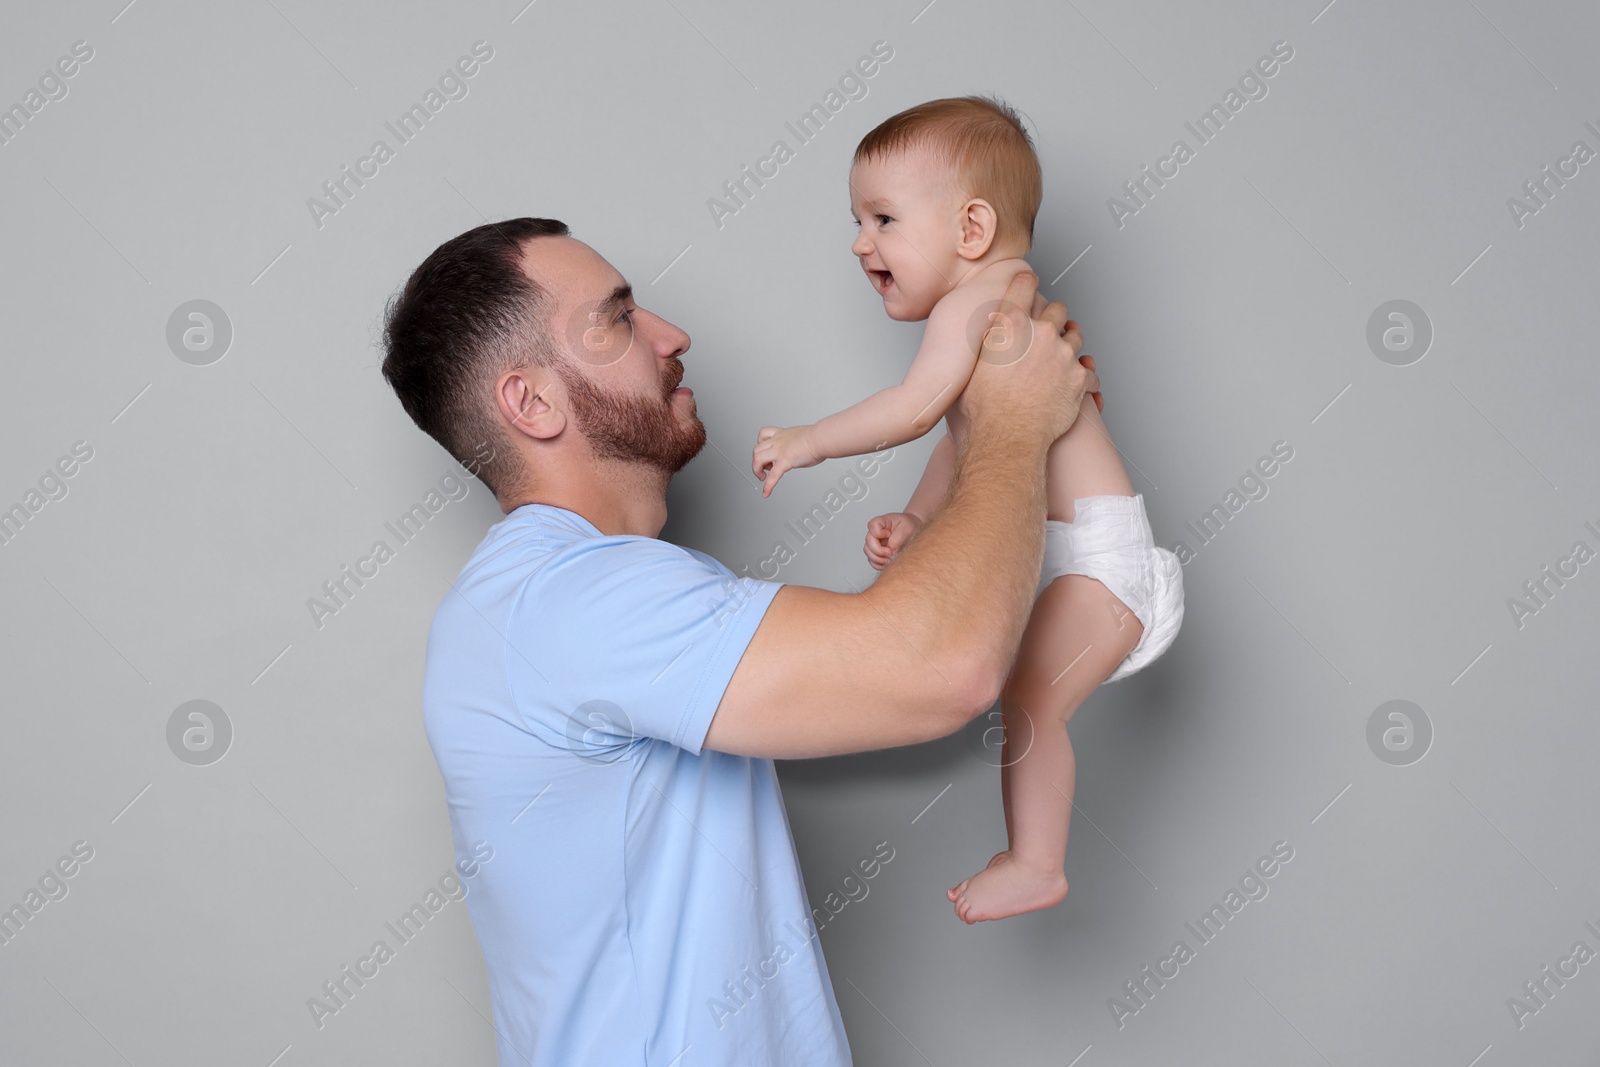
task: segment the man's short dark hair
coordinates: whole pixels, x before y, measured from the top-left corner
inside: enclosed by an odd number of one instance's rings
[[[493,384],[502,372],[531,364],[546,368],[565,358],[557,349],[544,322],[548,309],[547,292],[522,271],[521,256],[525,242],[539,236],[569,236],[568,226],[558,220],[524,217],[478,226],[442,244],[421,263],[386,308],[382,373],[414,423],[478,476],[493,493],[512,488],[523,476],[522,461],[503,435],[494,406]]]

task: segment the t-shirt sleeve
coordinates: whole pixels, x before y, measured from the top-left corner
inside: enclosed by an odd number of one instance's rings
[[[525,726],[593,762],[610,762],[642,738],[658,738],[697,755],[727,685],[781,583],[737,576],[708,556],[651,537],[609,536],[581,540],[560,551],[527,582],[510,611],[506,666]]]

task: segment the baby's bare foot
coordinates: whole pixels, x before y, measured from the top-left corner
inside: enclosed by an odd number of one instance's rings
[[[1054,906],[1063,900],[1068,890],[1068,882],[1060,869],[1041,870],[1022,863],[1008,850],[995,855],[984,870],[946,891],[947,898],[954,903],[957,916],[969,924],[985,920],[999,919]]]

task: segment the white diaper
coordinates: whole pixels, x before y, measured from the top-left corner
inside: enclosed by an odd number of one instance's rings
[[[1106,495],[1074,499],[1074,522],[1047,520],[1043,565],[1035,599],[1055,578],[1068,574],[1083,574],[1098,580],[1126,606],[1144,626],[1140,641],[1106,681],[1114,681],[1134,673],[1167,651],[1180,627],[1183,615],[1182,567],[1174,553],[1155,544],[1141,493],[1133,496]]]

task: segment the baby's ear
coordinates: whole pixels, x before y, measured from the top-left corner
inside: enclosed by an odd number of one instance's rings
[[[995,240],[997,225],[997,215],[991,204],[982,198],[972,198],[963,205],[960,216],[960,238],[957,251],[961,257],[970,260],[977,260],[987,253]]]

